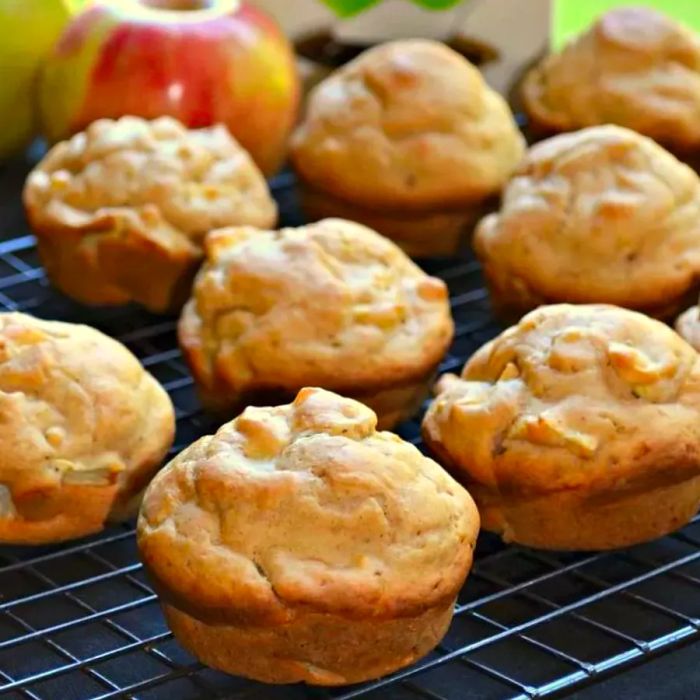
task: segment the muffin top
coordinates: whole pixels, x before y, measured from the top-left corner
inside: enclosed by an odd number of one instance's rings
[[[305,119],[292,138],[292,157],[296,169],[307,182],[340,198],[366,206],[383,208],[426,208],[458,205],[496,193],[522,157],[524,143],[505,100],[486,85],[477,69],[464,58],[441,43],[424,40],[395,41],[369,49],[316,86],[310,96]]]
[[[275,231],[262,231],[246,227],[224,229],[210,233],[205,242],[206,261],[195,281],[192,299],[185,305],[179,327],[180,343],[199,380],[213,388],[225,383],[239,393],[253,389],[292,389],[316,383],[349,394],[363,384],[379,387],[421,377],[440,360],[452,339],[453,326],[445,283],[422,272],[396,245],[362,225],[338,219],[327,219],[312,225]]]
[[[700,473],[700,363],[697,353],[666,325],[638,313],[609,305],[561,305],[538,308],[479,350],[464,366],[460,379],[450,374],[439,380],[437,397],[426,415],[423,426],[427,442],[447,463],[465,471],[471,480],[502,490],[551,491],[583,487],[612,488],[642,480],[651,488],[658,481]]]
[[[24,190],[24,199],[34,228],[55,227],[78,230],[104,229],[105,234],[129,226],[141,228],[161,244],[170,244],[173,248],[192,247],[212,228],[235,224],[270,226],[276,221],[276,208],[263,177],[246,151],[242,149],[222,125],[190,131],[173,118],[165,117],[150,121],[128,116],[115,121],[104,118],[94,122],[84,131],[54,146],[29,176]]]
[[[607,125],[553,137],[532,147],[504,191],[500,212],[483,218],[475,234],[475,247],[479,256],[501,277],[546,300],[581,302],[607,302],[640,309],[683,294],[692,286],[700,267],[700,180],[694,172],[650,139],[623,128]]]
[[[248,409],[213,435],[202,438],[178,455],[151,483],[145,496],[137,528],[141,556],[162,595],[187,612],[206,619],[273,624],[289,621],[299,611],[377,618],[414,615],[455,597],[470,564],[479,521],[477,511],[468,493],[434,462],[392,433],[375,431],[376,414],[360,403],[320,389],[303,388],[291,405]]]
[[[693,32],[657,11],[643,7],[625,7],[612,10],[603,16],[586,32],[570,43],[560,52],[548,56],[525,77],[522,90],[525,109],[540,126],[560,131],[572,130],[586,126],[609,123],[619,124],[679,148],[697,146],[700,141],[700,40]]]
[[[125,501],[145,484],[139,483],[139,472],[154,467],[170,446],[174,432],[173,407],[166,392],[123,345],[90,327],[66,323],[40,320],[20,313],[0,313],[0,483],[3,487],[2,517],[17,517],[35,520],[56,515],[40,512],[42,495],[68,485],[117,487]]]

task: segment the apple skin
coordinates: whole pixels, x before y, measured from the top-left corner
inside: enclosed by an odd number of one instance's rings
[[[92,5],[70,22],[44,65],[40,83],[39,98],[42,132],[53,143],[81,130],[97,118],[133,115],[150,118],[169,114],[191,128],[199,128],[223,122],[266,174],[274,174],[284,160],[289,135],[296,120],[300,95],[300,85],[293,49],[275,22],[259,10],[239,0],[140,0],[103,0]],[[198,5],[204,9],[161,9],[168,3],[174,8],[183,4]]]
[[[50,51],[70,17],[72,3],[65,0],[0,0],[0,29],[2,37],[0,44],[0,124],[0,159],[20,151],[36,133],[38,125],[36,116],[35,91],[36,81],[41,62]]]

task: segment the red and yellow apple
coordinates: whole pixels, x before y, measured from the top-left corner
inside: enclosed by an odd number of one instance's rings
[[[45,63],[39,86],[39,103],[43,134],[52,142],[81,130],[96,119],[130,114],[150,118],[169,114],[193,129],[223,122],[268,175],[278,169],[284,157],[288,138],[297,114],[300,88],[292,46],[273,20],[260,11],[240,0],[98,0],[71,21]]]

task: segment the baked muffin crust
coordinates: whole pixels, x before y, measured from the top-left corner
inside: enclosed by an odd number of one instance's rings
[[[517,164],[524,152],[524,141],[503,98],[487,86],[478,70],[460,55],[439,42],[423,40],[393,41],[368,50],[321,82],[310,94],[305,118],[292,137],[291,157],[296,171],[305,184],[305,207],[311,217],[342,216],[370,225],[401,244],[411,255],[444,254],[443,245],[454,247],[466,219],[478,218],[483,200],[496,194]]]
[[[276,205],[271,198],[265,180],[249,156],[222,126],[190,131],[168,116],[150,122],[136,117],[124,117],[116,121],[104,119],[92,123],[86,130],[54,146],[29,176],[23,196],[30,224],[37,235],[42,259],[53,282],[68,295],[89,304],[119,304],[134,300],[157,312],[183,304],[200,259],[202,238],[211,229],[232,224],[270,226],[276,222]]]
[[[138,533],[141,556],[162,598],[169,621],[181,642],[207,663],[224,670],[272,682],[347,683],[377,676],[413,661],[437,643],[450,621],[453,601],[471,565],[473,547],[478,529],[478,514],[468,494],[434,462],[392,433],[376,432],[376,415],[364,405],[320,389],[302,389],[292,404],[270,408],[250,407],[212,436],[202,438],[177,456],[149,485],[139,520]]]
[[[561,301],[580,303],[599,302],[611,303],[663,316],[673,313],[695,287],[700,267],[700,180],[696,173],[650,139],[618,126],[601,126],[553,137],[532,147],[504,191],[500,212],[484,217],[475,232],[474,247],[482,262],[495,306],[519,313],[547,303]]]
[[[19,313],[0,313],[0,492],[0,542],[38,544],[78,537],[101,530],[106,521],[119,520],[133,515],[134,503],[171,445],[174,432],[174,411],[166,392],[123,345],[88,326],[41,320]]]
[[[205,242],[206,261],[195,282],[192,298],[184,307],[179,326],[179,341],[200,389],[201,398],[210,408],[228,411],[255,398],[255,394],[275,392],[293,396],[304,385],[318,385],[367,401],[381,412],[383,428],[397,421],[406,405],[411,411],[451,341],[453,329],[446,286],[441,280],[427,276],[392,243],[363,226],[347,221],[330,219],[305,227],[260,232],[246,227],[224,229],[210,233]]]
[[[700,500],[700,359],[695,351],[667,326],[635,312],[606,305],[558,305],[538,308],[477,352],[464,367],[460,378],[448,375],[439,381],[437,397],[427,412],[423,426],[425,439],[442,461],[464,477],[479,506],[485,528],[501,533],[504,539],[542,547],[581,549],[617,547],[657,537],[681,526],[696,513]]]
[[[665,15],[646,7],[625,7],[612,10],[602,16],[591,28],[569,44],[560,52],[548,56],[526,76],[522,88],[523,104],[534,126],[551,131],[568,131],[588,126],[610,123],[618,124],[649,136],[666,145],[683,151],[697,148],[700,143],[700,41],[692,31]]]
[[[312,91],[305,118],[293,137],[292,154],[295,166],[303,177],[338,196],[370,207],[419,208],[461,203],[495,193],[514,168],[522,154],[524,141],[504,100],[486,85],[478,70],[457,53],[439,42],[424,40],[388,42],[369,50],[331,75]]]

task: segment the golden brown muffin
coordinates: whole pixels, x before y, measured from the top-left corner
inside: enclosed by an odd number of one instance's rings
[[[426,395],[436,369],[452,339],[453,328],[446,286],[441,280],[426,275],[392,243],[359,223],[330,219],[302,228],[263,232],[246,227],[224,229],[210,233],[205,242],[206,261],[195,282],[192,298],[184,307],[179,326],[179,342],[197,383],[203,403],[211,410],[228,412],[229,417],[246,404],[279,402],[291,399],[303,386],[316,385],[348,395],[369,405],[380,415],[380,426],[387,429],[413,413]]]
[[[500,211],[481,220],[474,237],[475,250],[482,262],[495,307],[502,312],[519,314],[542,304],[561,301],[578,303],[605,302],[645,311],[654,316],[668,316],[684,306],[686,296],[694,290],[700,270],[700,180],[695,172],[648,138],[617,126],[600,126],[554,137],[532,147],[505,190]]]
[[[603,16],[586,32],[570,43],[560,52],[548,56],[527,75],[522,86],[523,105],[534,128],[548,132],[569,131],[588,126],[610,123],[628,127],[682,152],[700,147],[700,40],[690,30],[655,10],[643,7],[624,7],[612,10]]]
[[[548,549],[604,549],[621,547],[653,539],[683,526],[696,512],[700,503],[700,356],[669,327],[638,313],[608,305],[555,305],[538,309],[483,347],[466,363],[460,378],[448,374],[438,383],[438,394],[424,418],[424,439],[439,458],[464,480],[477,502],[485,529],[499,533],[505,540]]]
[[[523,155],[524,141],[504,100],[486,85],[477,69],[461,56],[439,42],[423,40],[395,41],[370,49],[331,75],[312,91],[304,120],[293,137],[291,155],[295,169],[304,183],[305,207],[312,220],[334,215],[359,221],[393,239],[411,255],[454,254],[464,234],[484,211],[485,201],[497,194]]]
[[[161,118],[151,122],[127,116],[115,121],[104,119],[93,123],[85,131],[53,147],[28,178],[24,193],[25,208],[50,279],[61,291],[83,303],[112,305],[135,301],[156,312],[179,308],[187,297],[191,283],[202,256],[201,241],[210,229],[230,225],[272,226],[276,221],[276,208],[263,177],[247,153],[235,141],[223,126],[190,131],[172,118]]]
[[[177,639],[204,663],[223,671],[274,683],[304,682],[327,685],[354,683],[384,675],[423,656],[439,642],[451,621],[456,596],[470,568],[480,519],[470,495],[434,462],[395,435],[376,431],[376,415],[364,405],[320,389],[303,388],[291,405],[246,409],[239,417],[185,449],[153,480],[146,493],[138,522],[138,542],[143,562],[160,595],[166,618]]]
[[[170,447],[174,432],[174,412],[167,393],[122,344],[87,326],[41,320],[19,313],[0,313],[0,543],[38,544],[80,537],[101,530],[106,522],[125,519],[135,514],[140,494]]]

